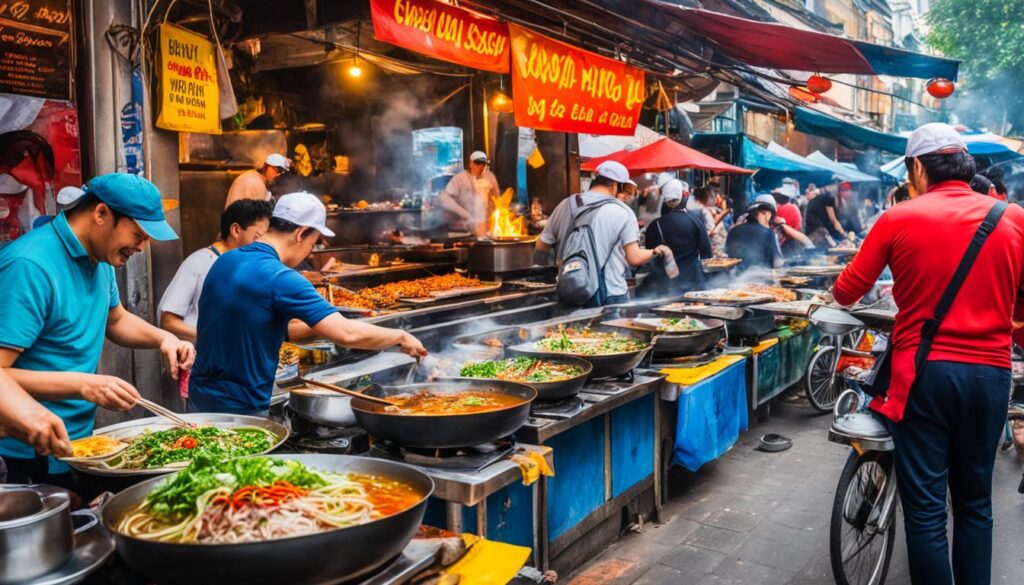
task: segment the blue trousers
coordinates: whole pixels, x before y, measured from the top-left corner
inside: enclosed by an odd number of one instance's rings
[[[895,444],[895,461],[906,535],[911,580],[916,585],[983,585],[991,582],[992,532],[993,523],[991,493],[994,463],[999,439],[1005,422],[1011,381],[1009,369],[950,362],[927,362],[912,389],[902,422],[890,425]],[[952,502],[953,528],[952,564],[951,568],[946,526],[947,512],[947,485]]]

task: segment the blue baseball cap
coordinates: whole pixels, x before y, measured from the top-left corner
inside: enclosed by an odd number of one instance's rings
[[[86,186],[85,193],[94,195],[113,210],[134,220],[151,239],[159,241],[177,240],[179,235],[167,224],[164,214],[160,191],[152,182],[140,176],[126,173],[110,173],[93,178]]]

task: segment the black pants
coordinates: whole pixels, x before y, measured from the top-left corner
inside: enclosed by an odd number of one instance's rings
[[[71,472],[51,474],[48,469],[48,457],[38,456],[30,459],[4,457],[4,462],[7,467],[7,482],[20,484],[43,483],[60,487],[74,491],[74,484]]]
[[[915,585],[976,585],[988,585],[991,580],[992,535],[993,520],[991,499],[993,468],[998,444],[1005,421],[1010,387],[1010,370],[1001,368],[949,362],[927,362],[910,395],[903,420],[891,426],[895,445],[896,469],[905,527],[911,578]],[[951,497],[954,528],[951,567],[946,527],[947,511],[947,485]]]

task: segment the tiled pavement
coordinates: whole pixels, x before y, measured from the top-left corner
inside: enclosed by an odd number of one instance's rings
[[[828,416],[817,416],[806,406],[773,404],[773,419],[748,431],[728,454],[693,474],[674,468],[670,479],[669,502],[662,513],[666,521],[627,535],[566,580],[570,585],[720,585],[729,584],[774,585],[828,585],[833,583],[828,553],[828,523],[836,484],[848,449],[827,441]],[[1011,452],[998,453],[994,491],[995,527],[993,583],[1024,583],[1024,496],[1015,491],[1023,469]],[[901,520],[897,527],[898,536],[887,585],[909,585]],[[793,448],[774,455],[753,450],[760,436],[771,431],[793,438]]]

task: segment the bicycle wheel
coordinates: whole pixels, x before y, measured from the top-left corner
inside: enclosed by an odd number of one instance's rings
[[[837,585],[883,585],[887,574],[895,540],[895,504],[892,508],[893,517],[884,531],[878,527],[883,499],[889,481],[894,481],[892,454],[879,452],[867,452],[859,456],[852,450],[850,456],[841,474],[833,506],[830,530],[830,557],[834,578]]]
[[[805,378],[805,389],[806,395],[812,407],[820,412],[830,412],[834,405],[842,388],[835,371],[836,348],[832,346],[821,346],[810,360]]]

